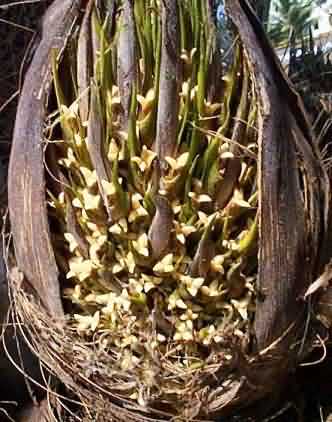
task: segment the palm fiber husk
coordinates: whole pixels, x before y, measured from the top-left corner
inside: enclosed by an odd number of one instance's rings
[[[192,388],[183,393],[181,414],[169,403],[152,403],[146,408],[122,397],[121,389],[126,387],[121,375],[112,373],[108,354],[95,348],[94,344],[84,342],[67,326],[60,294],[59,273],[51,241],[45,195],[45,179],[43,131],[47,109],[46,105],[52,87],[51,50],[63,51],[78,25],[83,24],[85,1],[75,0],[56,0],[46,16],[43,36],[26,76],[17,113],[9,176],[9,205],[16,264],[10,275],[17,320],[28,328],[32,339],[30,344],[44,366],[78,396],[87,420],[125,421],[208,420],[215,420],[221,416],[232,414],[272,393],[313,347],[313,329],[308,300],[304,300],[304,295],[310,285],[323,271],[329,259],[330,213],[330,187],[322,161],[300,100],[287,81],[255,15],[246,0],[225,0],[226,10],[237,30],[245,52],[259,103],[258,117],[259,221],[259,261],[256,309],[250,348],[245,347],[232,337],[224,339],[224,347],[233,356],[229,361],[222,357],[204,370],[193,375]],[[123,91],[124,102],[129,94]]]

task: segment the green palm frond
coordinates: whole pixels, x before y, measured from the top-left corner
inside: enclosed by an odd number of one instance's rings
[[[275,7],[277,13],[273,16],[269,29],[269,34],[272,41],[276,44],[285,44],[292,38],[294,42],[298,41],[308,33],[309,29],[316,21],[312,16],[313,6],[313,2],[309,1],[305,2],[297,0],[277,0]]]

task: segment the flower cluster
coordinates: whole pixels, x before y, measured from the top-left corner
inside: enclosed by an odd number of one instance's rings
[[[53,143],[61,177],[60,192],[49,191],[50,218],[56,218],[59,233],[53,237],[59,265],[66,276],[63,293],[72,326],[80,335],[91,339],[102,334],[120,369],[129,372],[145,367],[156,354],[173,356],[169,349],[177,348],[171,364],[190,369],[194,363],[202,366],[208,350],[219,350],[225,337],[231,334],[240,338],[246,335],[254,310],[257,263],[257,144],[245,127],[241,139],[230,139],[235,124],[230,116],[231,110],[243,107],[234,94],[234,87],[246,80],[244,61],[236,60],[224,81],[230,99],[212,98],[208,92],[202,92],[201,82],[195,71],[201,53],[196,47],[182,51],[181,58],[185,65],[184,81],[178,89],[179,127],[177,143],[172,154],[161,157],[156,147],[157,137],[155,121],[158,109],[155,78],[151,78],[152,88],[132,88],[129,118],[125,124],[119,88],[114,82],[105,92],[100,90],[98,99],[104,108],[101,113],[91,108],[89,121],[82,121],[82,113],[78,100],[68,107],[61,104],[53,126],[60,125],[62,140]],[[243,119],[255,123],[255,104],[238,114]],[[140,79],[146,81],[148,69],[140,62]],[[250,100],[254,89],[247,79]],[[150,370],[140,372],[146,378]],[[156,249],[156,237],[161,247]],[[155,225],[160,216],[162,224]],[[90,96],[97,95],[91,88]]]

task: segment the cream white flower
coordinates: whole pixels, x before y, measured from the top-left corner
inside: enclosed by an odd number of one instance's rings
[[[182,206],[179,200],[177,199],[171,202],[173,203],[171,204],[174,215],[176,215],[180,213],[182,209]],[[167,195],[167,192],[166,193]]]
[[[209,345],[212,341],[213,340],[216,333],[216,329],[214,325],[210,325],[208,326],[203,328],[198,332],[198,336],[204,345]]]
[[[180,92],[180,96],[184,98],[185,98],[188,96],[189,90],[189,85],[188,81],[184,81],[182,85],[182,91]],[[197,92],[197,88],[196,87],[192,87],[190,91],[190,100],[193,101]]]
[[[114,183],[103,179],[101,182],[102,188],[105,194],[105,195],[110,196],[114,196],[116,193],[116,191]]]
[[[127,335],[122,339],[120,347],[123,348],[125,348],[129,346],[133,346],[137,344],[138,343],[138,339],[137,336],[133,335]]]
[[[101,200],[101,198],[99,194],[97,194],[95,195],[90,193],[88,189],[83,189],[82,192],[83,202],[85,210],[89,211],[90,210],[96,210],[100,208]]]
[[[116,298],[116,294],[114,292],[110,292],[110,293],[96,295],[96,303],[100,304],[101,305],[109,305],[109,304],[114,302]]]
[[[189,308],[188,308],[185,313],[181,314],[180,319],[180,320],[184,321],[188,320],[192,320],[192,321],[197,319],[199,315],[198,313],[193,311],[193,309]]]
[[[70,299],[73,303],[80,304],[82,301],[82,290],[80,285],[78,284],[73,288],[68,288],[64,289],[64,297]]]
[[[252,294],[249,290],[244,298],[238,300],[232,299],[231,302],[234,307],[240,315],[244,321],[247,321],[248,319],[248,309],[250,305],[252,296]]]
[[[156,153],[151,150],[149,150],[144,144],[142,148],[141,156],[136,156],[131,158],[131,161],[135,162],[138,166],[141,172],[145,173],[144,172],[150,169],[151,166],[153,161],[156,157]]]
[[[64,233],[64,237],[69,244],[69,250],[70,252],[74,252],[78,247],[79,246],[74,236],[70,233]]]
[[[91,170],[85,167],[80,167],[80,172],[81,172],[83,176],[85,181],[88,188],[91,188],[97,184],[97,177],[96,170]]]
[[[242,209],[251,209],[252,207],[249,202],[244,199],[244,195],[242,191],[243,190],[235,189],[233,195],[233,196],[229,204],[227,205],[228,213],[233,214],[231,215],[236,214]]]
[[[218,217],[219,213],[216,213],[209,215],[201,211],[198,211],[198,217],[199,221],[198,222],[198,226],[202,226],[204,227],[208,226],[213,219]]]
[[[166,341],[166,337],[163,335],[159,333],[157,335],[157,341],[161,343],[165,342]]]
[[[93,270],[96,268],[91,260],[86,260],[82,257],[74,257],[69,260],[69,266],[70,270],[67,274],[67,279],[74,277],[77,277],[80,281],[84,281],[86,279],[91,276]]]
[[[182,50],[180,58],[188,65],[192,64],[193,59],[197,51],[197,50],[196,46],[195,48],[191,49],[189,53],[187,50]],[[184,90],[184,89],[185,88],[181,89]],[[188,86],[188,83],[187,84]]]
[[[72,205],[76,208],[78,208],[83,209],[84,207],[83,203],[82,202],[78,197],[75,197],[72,201]]]
[[[65,203],[65,195],[63,191],[58,195],[58,200],[59,204],[64,205]]]
[[[224,265],[224,259],[225,259],[223,255],[216,255],[211,261],[211,269],[216,272],[219,273],[224,274],[225,271],[224,270],[223,263]]]
[[[121,235],[122,234],[126,234],[128,231],[128,226],[127,221],[125,218],[121,218],[120,220],[109,228],[109,232],[113,234]]]
[[[140,359],[134,355],[133,354],[130,350],[126,349],[125,349],[121,358],[121,369],[124,370],[132,370],[139,365],[140,361]]]
[[[138,280],[132,278],[130,279],[129,280],[129,289],[130,293],[134,294],[138,294],[143,292],[144,286],[142,282]]]
[[[112,138],[109,145],[109,148],[107,156],[108,160],[111,162],[115,161],[119,155],[120,151],[120,149],[117,144],[115,140]]]
[[[139,218],[148,216],[148,212],[146,210],[142,205],[141,202],[143,199],[142,195],[138,194],[140,193],[137,193],[133,194],[131,199],[132,205],[132,209],[127,220],[131,223],[135,221]]]
[[[78,119],[78,115],[79,111],[78,102],[76,101],[71,104],[70,105],[69,107],[64,104],[61,104],[60,106],[60,110],[61,114],[63,114],[66,119]]]
[[[107,240],[107,236],[105,235],[101,235],[96,238],[94,238],[94,242],[91,245],[89,249],[89,255],[92,262],[99,263],[100,259],[99,257],[99,253],[103,246],[106,244]]]
[[[185,285],[186,289],[193,297],[196,296],[200,288],[201,288],[205,281],[203,277],[199,277],[195,278],[188,275],[181,275],[180,278],[181,282]]]
[[[100,299],[97,298],[98,302],[97,303],[104,305],[101,310],[102,314],[109,318],[110,318],[111,322],[114,323],[118,320],[119,316],[117,310],[117,295],[113,292],[109,294],[107,298],[103,298],[103,303],[100,303]]]
[[[143,114],[145,115],[150,111],[153,104],[155,100],[155,91],[152,87],[151,89],[149,89],[145,96],[145,97],[141,95],[137,95],[137,100],[141,105]]]
[[[136,265],[134,256],[132,252],[128,252],[128,253],[125,258],[125,262],[129,272],[132,273],[134,273],[135,267]]]
[[[194,339],[193,334],[193,323],[190,319],[185,321],[177,321],[175,325],[176,331],[173,338],[177,341],[182,340],[189,341]]]
[[[70,146],[67,150],[67,158],[63,158],[59,160],[59,163],[63,165],[68,168],[75,167],[77,166],[78,162],[75,156],[74,151]]]
[[[97,328],[98,327],[100,320],[100,312],[96,311],[93,316],[89,315],[85,316],[84,315],[74,314],[74,318],[78,324],[76,329],[80,332],[92,331],[93,333]]]
[[[142,233],[135,242],[134,240],[133,242],[133,246],[134,248],[139,254],[144,256],[147,257],[149,256],[148,237],[146,233]]]
[[[115,254],[115,257],[117,261],[118,262],[113,265],[112,271],[114,275],[126,269],[131,273],[134,273],[135,267],[136,265],[134,256],[132,252],[131,251],[127,253],[127,255],[122,254],[117,251]]]
[[[170,253],[168,254],[162,258],[163,259],[153,266],[153,271],[157,273],[170,273],[174,271],[173,259],[173,255],[174,254]]]
[[[176,221],[174,221],[176,237],[178,241],[182,244],[185,244],[186,238],[187,237],[191,234],[197,231],[197,230],[194,226],[187,224],[183,223],[179,223]]]
[[[198,194],[195,192],[189,192],[188,196],[194,201],[198,203],[207,203],[212,202],[212,199],[209,195],[205,194]]]
[[[147,293],[151,290],[153,289],[157,286],[162,283],[162,278],[148,275],[147,275],[143,273],[141,275],[141,281],[143,285],[144,292]]]
[[[228,290],[221,290],[220,287],[218,280],[214,280],[208,285],[210,286],[202,286],[201,290],[203,294],[207,296],[214,297],[219,296],[226,292]]]
[[[225,159],[232,159],[234,158],[234,154],[230,151],[226,151],[220,154],[220,158]]]
[[[85,142],[85,138],[82,137],[79,133],[75,133],[73,139],[74,137],[74,141],[75,145],[79,148],[81,148],[84,142]]]
[[[107,236],[107,230],[105,227],[96,225],[97,224],[91,223],[87,223],[88,228],[90,229],[92,233],[91,234],[90,236],[86,236],[86,239],[90,245],[94,244],[98,239],[102,239],[102,242],[105,243]]]
[[[179,290],[175,289],[173,292],[168,298],[168,309],[171,310],[176,308],[183,309],[187,309],[187,305],[186,304],[183,300],[180,294]]]
[[[186,152],[182,154],[177,158],[175,159],[169,156],[167,156],[166,155],[165,160],[169,165],[173,171],[179,170],[183,168],[187,163],[189,156],[189,152]]]
[[[121,307],[123,310],[128,312],[130,308],[131,304],[131,303],[127,289],[123,289],[121,295],[116,298],[116,302],[120,309]]]

